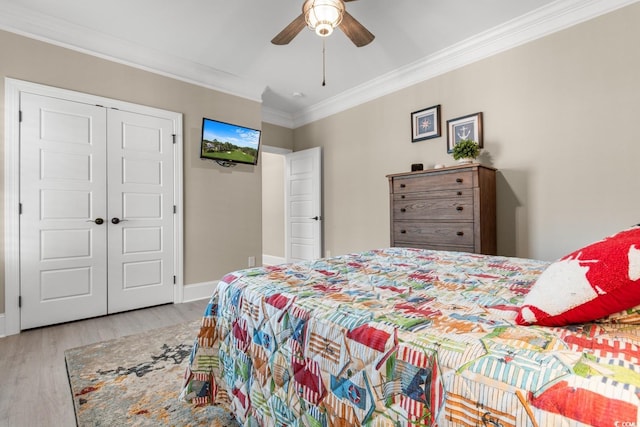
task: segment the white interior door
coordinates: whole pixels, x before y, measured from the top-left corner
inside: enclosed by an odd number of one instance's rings
[[[20,219],[21,328],[25,329],[39,326],[107,314],[107,260],[106,251],[107,233],[106,214],[106,109],[96,106],[26,93],[22,93],[20,98],[22,112],[20,166],[21,197],[20,201],[22,213]]]
[[[108,115],[109,148],[108,153],[109,176],[108,217],[109,260],[108,309],[111,313],[164,303],[173,302],[174,272],[173,264],[174,208],[173,168],[174,148],[172,135],[174,131],[172,120],[117,110],[109,110]]]
[[[303,260],[310,260],[320,258],[322,253],[322,168],[321,147],[314,148],[286,154],[285,179],[285,256],[288,262]]]

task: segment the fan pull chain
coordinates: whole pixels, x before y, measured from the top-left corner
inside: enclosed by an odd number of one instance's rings
[[[322,38],[323,46],[323,52],[322,50],[323,58],[323,77],[322,86],[324,87],[326,84],[326,63],[325,42],[326,38],[324,37]]]

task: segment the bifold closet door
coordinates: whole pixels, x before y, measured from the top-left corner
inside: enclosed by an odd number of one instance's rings
[[[21,330],[165,303],[173,302],[174,246],[173,240],[174,214],[174,167],[173,122],[168,119],[27,93],[21,93],[20,180],[20,260]]]
[[[20,219],[21,329],[25,329],[100,315],[107,314],[106,135],[106,109],[96,106],[26,93],[22,93],[20,99],[22,120],[20,126],[20,198],[21,212]]]

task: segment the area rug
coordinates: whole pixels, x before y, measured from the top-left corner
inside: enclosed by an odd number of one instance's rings
[[[200,426],[233,427],[239,426],[227,408],[217,406],[195,407],[178,399],[188,359],[200,322],[196,321],[72,349],[65,351],[65,358],[78,426]]]

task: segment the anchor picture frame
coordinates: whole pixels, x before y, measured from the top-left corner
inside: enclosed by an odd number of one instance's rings
[[[453,153],[453,148],[460,140],[469,139],[477,142],[480,148],[483,148],[483,116],[481,112],[471,114],[448,120],[447,123],[447,153]]]

